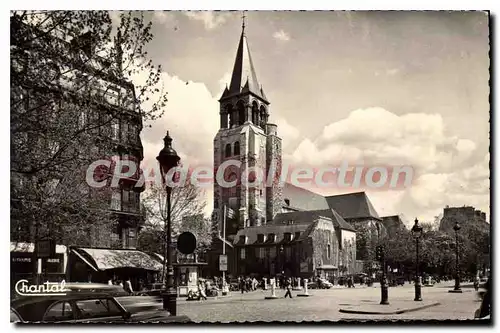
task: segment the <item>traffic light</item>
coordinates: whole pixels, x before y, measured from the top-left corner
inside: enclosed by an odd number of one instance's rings
[[[376,260],[382,262],[384,258],[384,247],[381,245],[380,245],[376,247]]]

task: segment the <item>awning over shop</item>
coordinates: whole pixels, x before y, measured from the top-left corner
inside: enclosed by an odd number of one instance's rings
[[[163,263],[164,259],[165,258],[161,255],[157,253],[152,253],[150,254],[161,263]]]
[[[151,256],[141,251],[137,250],[101,249],[86,248],[78,248],[79,252],[84,252],[92,258],[98,270],[105,270],[121,268],[136,268],[154,271],[160,271],[162,268],[162,264]]]
[[[10,245],[10,252],[20,252],[31,253],[33,252],[35,247],[33,243],[17,242],[11,242]],[[64,254],[67,250],[66,246],[62,245],[56,245],[56,253],[60,254]]]

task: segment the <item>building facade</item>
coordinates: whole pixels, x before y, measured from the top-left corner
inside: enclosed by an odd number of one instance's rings
[[[485,230],[489,230],[490,226],[486,219],[486,213],[476,209],[472,206],[454,207],[450,207],[448,206],[443,209],[443,216],[440,222],[439,230],[444,231],[448,231],[453,230],[453,227],[457,221],[461,226],[466,228],[471,225],[479,226],[480,228]]]
[[[143,158],[143,149],[140,137],[142,126],[142,117],[136,103],[134,85],[124,79],[120,71],[122,58],[105,59],[95,53],[90,31],[70,40],[63,39],[56,32],[43,34],[45,39],[34,37],[30,43],[18,36],[36,36],[37,32],[35,28],[12,18],[11,23],[11,55],[13,59],[11,65],[11,74],[19,79],[11,81],[11,106],[16,105],[12,113],[21,114],[31,110],[36,114],[37,107],[32,101],[48,102],[38,108],[47,114],[66,115],[73,124],[66,127],[77,135],[89,137],[88,146],[78,147],[77,156],[88,154],[93,159],[109,159],[112,163],[104,176],[111,182],[113,167],[117,160],[130,160],[138,164]],[[135,248],[137,235],[144,222],[144,215],[141,209],[140,194],[145,188],[134,187],[140,176],[138,172],[127,179],[121,179],[117,188],[106,192],[106,207],[111,214],[110,220],[114,224],[109,235],[98,229],[90,230],[86,238],[88,242],[84,246],[101,246],[127,248]],[[50,155],[66,144],[50,137],[36,134],[32,137],[21,131],[13,134],[12,145],[22,141],[18,148],[26,147],[34,154]],[[36,242],[38,232],[31,222],[11,231],[12,241]],[[14,182],[13,186],[25,186],[26,174],[13,172],[12,177]],[[36,127],[43,128],[55,120],[47,116],[37,120]],[[83,195],[91,197],[97,193],[88,187],[82,190]],[[71,246],[71,235],[66,232],[68,237],[56,240]],[[13,198],[12,205],[22,210],[18,198]],[[82,180],[74,180],[77,185],[85,183],[85,176]],[[40,140],[46,140],[45,145],[40,145]],[[54,50],[59,48],[61,52],[54,54]],[[103,195],[104,191],[100,191],[98,195]],[[75,191],[81,188],[75,186]],[[25,227],[29,230],[19,230]],[[80,165],[85,168],[89,165]]]

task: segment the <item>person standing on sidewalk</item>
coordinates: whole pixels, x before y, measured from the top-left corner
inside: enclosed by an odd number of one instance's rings
[[[287,280],[286,278],[284,285],[285,283],[286,292],[284,297],[285,299],[288,295],[291,299],[292,297],[291,291],[292,289],[292,282],[290,278],[288,278]]]

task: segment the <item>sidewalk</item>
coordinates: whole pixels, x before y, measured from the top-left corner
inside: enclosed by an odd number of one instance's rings
[[[379,301],[371,301],[362,303],[354,304],[341,304],[341,308],[338,311],[342,313],[359,314],[384,315],[399,314],[425,309],[436,306],[441,304],[439,302],[431,301],[425,301],[417,302],[409,300],[389,300],[390,304],[384,305],[379,304]]]

